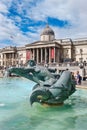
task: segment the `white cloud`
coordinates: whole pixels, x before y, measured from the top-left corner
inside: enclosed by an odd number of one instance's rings
[[[87,9],[86,4],[87,6],[87,0],[60,0],[56,1],[58,0],[45,0],[40,3],[38,3],[36,7],[34,7],[30,10],[29,15],[29,17],[32,12],[32,18],[35,20],[46,20],[46,17],[52,17],[57,18],[63,20],[68,20],[70,22],[71,26],[63,28],[56,27],[56,29],[58,33],[55,35],[62,37],[62,36],[69,37],[81,37],[81,36],[83,37],[87,35]]]
[[[11,41],[13,45],[14,44],[19,45],[23,45],[27,42],[30,43],[37,40],[40,40],[40,34],[43,29],[43,26],[32,26],[28,28],[32,29],[35,33],[29,32],[26,33],[26,36],[21,30],[15,23],[15,21],[21,23],[22,19],[21,15],[23,15],[27,18],[31,18],[32,20],[39,21],[39,20],[46,21],[47,19],[47,17],[51,17],[56,18],[61,20],[65,20],[69,21],[71,26],[66,26],[68,27],[61,28],[57,26],[51,26],[54,31],[55,31],[56,37],[58,39],[63,38],[67,38],[67,37],[71,38],[82,37],[87,37],[87,9],[86,4],[87,6],[87,0],[37,0],[39,1],[31,0],[22,0],[19,4],[19,1],[17,0],[0,0],[0,41],[1,41],[0,45],[4,46],[7,43],[2,43],[2,41],[7,39]],[[9,13],[9,9],[13,3],[14,1],[16,4],[16,8],[20,16],[14,16],[16,17],[12,19],[8,17],[7,18],[7,13]],[[37,3],[33,5],[33,4],[30,5],[31,2],[35,2]],[[15,6],[14,4],[13,7]]]
[[[4,13],[8,12],[6,5],[4,5],[0,0],[0,12]]]
[[[24,35],[23,34],[17,26],[15,26],[14,21],[8,18],[1,14],[0,15],[0,37],[1,43],[4,39],[4,41],[7,40],[11,40],[11,44],[12,43],[16,45],[24,45],[25,41],[30,39],[26,36]]]

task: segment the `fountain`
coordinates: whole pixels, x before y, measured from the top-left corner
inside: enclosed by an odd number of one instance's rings
[[[48,107],[43,107],[45,106],[38,104],[40,103],[34,103],[32,109],[30,103],[28,103],[29,99],[29,96],[33,87],[36,83],[33,82],[26,79],[27,78],[15,77],[9,77],[7,78],[0,78],[0,130],[86,130],[87,128],[87,89],[78,89],[77,87],[77,91],[71,95],[68,99],[64,101],[64,105],[60,106]]]
[[[30,60],[26,63],[28,64],[24,67],[13,67],[8,69],[9,74],[14,73],[18,75],[26,78],[30,80],[35,82],[36,83],[32,90],[31,94],[30,95],[30,102],[31,106],[34,102],[37,102],[43,105],[45,104],[48,105],[56,105],[63,104],[63,103],[67,98],[74,93],[76,89],[75,88],[75,82],[72,78],[71,72],[67,71],[69,70],[64,71],[61,75],[55,73],[56,69],[55,71],[49,68],[41,66],[35,64],[35,61],[31,60]]]

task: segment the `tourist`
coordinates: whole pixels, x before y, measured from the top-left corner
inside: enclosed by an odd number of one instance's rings
[[[74,72],[71,72],[72,80],[75,80],[75,77]]]
[[[77,85],[75,76],[74,72],[71,72],[71,76],[72,80],[75,84],[76,86],[76,83]]]
[[[76,81],[77,85],[81,85],[81,82],[82,78],[80,74],[79,75],[79,71],[77,71],[76,76]]]

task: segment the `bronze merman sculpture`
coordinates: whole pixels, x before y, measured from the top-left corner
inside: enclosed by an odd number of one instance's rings
[[[10,73],[14,73],[18,75],[26,78],[35,82],[36,82],[36,85],[34,86],[30,95],[30,102],[31,106],[34,102],[39,102],[37,103],[43,104],[54,105],[63,104],[63,103],[68,97],[74,93],[76,89],[75,85],[75,81],[72,79],[71,72],[67,71],[69,70],[64,71],[61,75],[54,73],[56,70],[53,70],[42,66],[36,65],[34,61],[33,60],[29,60],[26,67],[20,67],[16,68],[18,67],[9,68],[8,71]]]

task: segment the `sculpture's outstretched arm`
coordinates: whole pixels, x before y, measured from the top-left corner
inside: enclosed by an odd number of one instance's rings
[[[19,67],[21,68],[13,67],[11,68],[9,68],[8,71],[11,75],[13,73],[19,76],[24,77],[28,79],[37,83],[40,83],[39,79],[33,75],[35,74],[33,73],[36,73],[34,68],[30,67],[32,68],[23,68]]]
[[[46,70],[48,69],[45,70],[44,68],[34,67],[23,68],[21,67],[11,67],[13,68],[9,68],[8,71],[10,73],[14,73],[22,77],[24,77],[37,83],[40,84],[40,83],[45,81],[51,78],[55,78],[54,77],[51,73]]]

